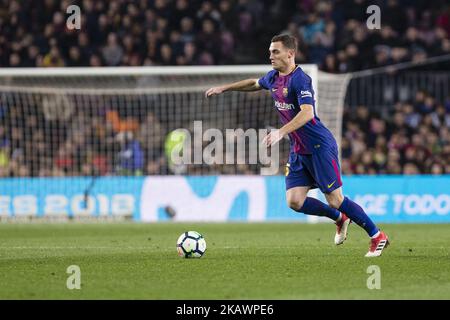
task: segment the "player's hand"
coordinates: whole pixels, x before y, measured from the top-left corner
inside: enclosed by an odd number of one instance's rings
[[[283,138],[283,134],[281,133],[279,129],[271,131],[267,136],[264,137],[262,143],[266,145],[267,147],[272,146],[278,142]]]
[[[224,89],[223,87],[212,87],[205,92],[205,96],[206,98],[210,97],[214,95],[218,95],[222,93],[223,93]]]

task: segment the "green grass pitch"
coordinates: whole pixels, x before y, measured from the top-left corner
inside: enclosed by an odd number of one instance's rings
[[[167,223],[154,224],[120,223],[13,224],[0,224],[0,299],[450,299],[450,224],[417,225],[413,224],[393,224],[381,225],[391,239],[391,244],[379,258],[365,258],[369,240],[365,233],[354,224],[350,225],[349,238],[342,246],[333,245],[334,229],[333,224],[267,223],[189,224]],[[199,259],[184,259],[177,256],[176,241],[179,235],[186,230],[196,230],[205,236],[208,248],[205,255]],[[65,283],[70,275],[66,271],[70,265],[79,265],[81,272],[81,289],[68,290]],[[367,289],[367,279],[373,274],[366,272],[370,265],[378,265],[381,273],[381,289]]]

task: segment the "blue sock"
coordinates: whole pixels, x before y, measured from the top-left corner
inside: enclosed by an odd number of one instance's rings
[[[346,197],[345,196],[344,200],[339,208],[339,211],[343,212],[353,221],[364,229],[368,234],[371,237],[376,234],[379,230],[368,216],[360,206],[356,203]]]
[[[306,197],[302,207],[298,211],[308,215],[325,216],[335,221],[339,218],[340,214],[341,213],[337,210],[318,200],[314,198],[308,197]]]

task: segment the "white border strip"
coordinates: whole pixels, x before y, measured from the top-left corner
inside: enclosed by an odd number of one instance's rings
[[[227,74],[260,73],[266,73],[273,69],[271,65],[235,65],[231,66],[155,66],[133,67],[73,67],[51,68],[6,68],[0,69],[0,77],[6,77],[10,76],[19,77],[33,77],[40,76],[47,77],[51,76],[55,77],[60,76],[66,77],[87,76],[112,76],[123,75],[132,76],[155,75],[201,75],[222,73]],[[308,71],[318,67],[313,64],[302,64],[300,66]]]

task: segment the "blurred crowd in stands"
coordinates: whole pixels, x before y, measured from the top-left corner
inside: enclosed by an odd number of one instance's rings
[[[78,110],[65,119],[51,119],[43,112],[36,112],[36,108],[31,112],[24,107],[0,105],[0,177],[17,176],[38,176],[42,177],[51,176],[103,176],[107,175],[138,176],[145,174],[169,174],[164,149],[165,129],[158,120],[153,113],[142,114],[141,122],[135,117],[119,117],[118,111],[108,110],[104,112],[86,112]]]
[[[272,36],[286,31],[299,38],[298,63],[317,63],[323,70],[335,73],[348,72],[407,61],[421,61],[432,56],[450,54],[450,4],[445,0],[393,0],[377,1],[355,0],[208,0],[61,0],[0,0],[0,67],[125,66],[160,65],[198,65],[268,63],[267,47]],[[66,11],[67,7],[74,4],[81,8],[81,30],[69,30],[65,24],[69,15]],[[366,13],[367,6],[377,4],[381,10],[381,29],[367,29],[366,22],[370,14]]]
[[[394,0],[376,1],[354,0],[302,0],[294,1],[272,0],[80,0],[0,0],[0,67],[56,67],[105,66],[180,65],[254,64],[268,63],[268,43],[273,35],[288,32],[300,39],[297,63],[317,63],[323,71],[335,73],[350,72],[408,61],[422,61],[430,57],[450,54],[450,2],[443,0]],[[78,109],[67,121],[53,121],[37,108],[0,103],[0,177],[17,176],[146,175],[175,173],[168,164],[163,145],[168,133],[167,125],[148,109],[139,117],[123,117],[111,109],[99,114],[88,114]],[[378,111],[363,106],[345,111],[341,150],[343,174],[450,174],[450,100],[438,101],[426,91],[418,91],[413,101],[402,101]],[[248,165],[204,166],[188,166],[182,174],[254,174],[259,172]],[[82,16],[81,30],[68,30],[66,8],[72,4],[80,5]],[[381,7],[381,29],[370,30],[366,27],[367,7],[373,3]],[[281,154],[282,166],[286,155]]]
[[[17,176],[74,176],[119,175],[132,176],[166,174],[256,174],[260,173],[258,165],[204,165],[170,166],[167,147],[168,136],[172,132],[167,121],[162,121],[152,112],[142,108],[138,116],[128,114],[122,115],[116,110],[110,108],[85,111],[81,107],[67,114],[61,119],[57,119],[33,106],[26,107],[0,103],[0,177]],[[446,101],[437,101],[425,91],[418,91],[412,101],[397,102],[392,110],[386,109],[382,112],[375,111],[364,106],[345,110],[341,146],[341,169],[343,174],[450,174],[450,98]],[[283,173],[284,166],[288,152],[288,142],[284,141],[280,153],[280,166],[279,175]],[[204,140],[204,148],[211,142]]]
[[[341,155],[342,159],[341,168],[343,174],[450,174],[450,98],[446,101],[438,101],[423,91],[418,91],[413,101],[395,103],[394,109],[386,109],[384,114],[371,110],[364,106],[360,106],[355,110],[345,110],[343,136],[341,146]]]

